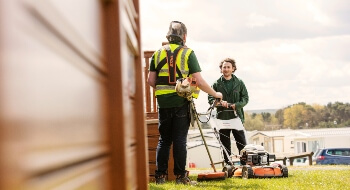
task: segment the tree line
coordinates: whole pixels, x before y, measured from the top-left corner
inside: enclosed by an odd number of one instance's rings
[[[341,102],[329,103],[325,106],[317,104],[310,105],[303,102],[299,102],[301,103],[294,104],[278,110],[273,114],[267,112],[263,112],[259,114],[255,113],[250,114],[245,112],[245,126],[246,130],[250,131],[255,130],[264,131],[268,130],[289,129],[304,129],[327,128],[332,128],[345,127],[350,126],[350,104]]]

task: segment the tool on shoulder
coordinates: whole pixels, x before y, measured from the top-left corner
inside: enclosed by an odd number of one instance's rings
[[[190,102],[192,98],[192,93],[198,88],[197,85],[196,78],[192,78],[189,77],[185,78],[177,79],[175,88],[178,95],[182,97],[187,98]]]

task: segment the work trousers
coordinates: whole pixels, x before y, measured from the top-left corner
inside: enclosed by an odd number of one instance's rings
[[[158,128],[160,136],[159,139],[156,154],[156,162],[157,168],[156,173],[156,177],[162,175],[167,174],[169,156],[172,143],[173,145],[174,171],[174,175],[185,175],[186,171],[185,169],[186,165],[187,149],[186,145],[187,141],[187,136],[190,124],[189,103],[187,103],[181,107],[175,108],[158,108],[159,116],[159,123]]]
[[[238,154],[239,154],[246,144],[246,140],[244,131],[243,130],[227,129],[221,129],[219,130],[220,136],[220,140],[230,156],[231,154],[231,146],[230,133],[232,132],[234,138],[236,142],[236,145],[239,151]],[[224,158],[226,163],[229,164],[229,159],[223,151]],[[246,163],[242,163],[240,164],[244,164]]]

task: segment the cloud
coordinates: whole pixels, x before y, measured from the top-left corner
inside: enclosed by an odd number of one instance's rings
[[[141,0],[141,15],[142,49],[147,50],[155,50],[159,48],[161,43],[166,40],[165,35],[171,20],[179,20],[184,22],[188,29],[187,45],[194,50],[202,68],[202,75],[210,85],[221,75],[218,66],[219,62],[226,57],[230,57],[236,60],[238,69],[235,74],[244,81],[249,91],[250,101],[245,109],[256,109],[279,108],[299,102],[325,104],[336,101],[350,102],[345,94],[350,94],[350,55],[348,51],[350,47],[350,4],[343,0],[325,1],[283,1],[271,0],[261,1],[257,0],[247,1],[229,0],[217,1],[211,0],[201,1],[197,0],[187,1],[180,1],[180,7],[175,0],[156,1],[150,0],[145,2]],[[196,104],[199,111],[205,111],[208,107],[206,94],[202,92]]]
[[[307,8],[312,12],[314,20],[324,25],[328,25],[331,24],[332,20],[325,14],[312,3],[310,2],[308,2]]]
[[[238,68],[236,75],[244,81],[248,89],[251,99],[246,109],[250,109],[279,108],[299,102],[315,103],[324,104],[334,101],[349,101],[344,98],[344,89],[348,89],[350,85],[350,63],[347,51],[350,43],[350,35],[348,36],[329,37],[301,40],[268,40],[261,42],[237,43],[214,43],[192,42],[198,58],[201,62],[202,74],[211,85],[220,75],[218,64],[224,57],[231,57],[236,59]],[[326,93],[324,89],[329,89],[332,93]],[[211,52],[215,49],[215,53]]]
[[[301,53],[303,51],[301,47],[296,44],[292,44],[282,43],[283,44],[279,44],[276,48],[275,46],[274,51],[277,53],[279,53],[292,54],[297,53]]]
[[[249,15],[248,18],[247,26],[251,28],[259,27],[263,27],[267,25],[270,25],[276,22],[278,22],[278,19],[272,18],[267,17],[263,15],[259,15],[255,13],[253,13]]]

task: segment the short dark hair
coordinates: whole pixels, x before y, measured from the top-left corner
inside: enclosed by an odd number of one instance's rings
[[[231,58],[226,58],[220,62],[219,67],[221,71],[222,67],[222,66],[224,62],[228,62],[231,63],[233,68],[235,68],[234,72],[235,71],[237,70],[237,69],[235,60]]]

